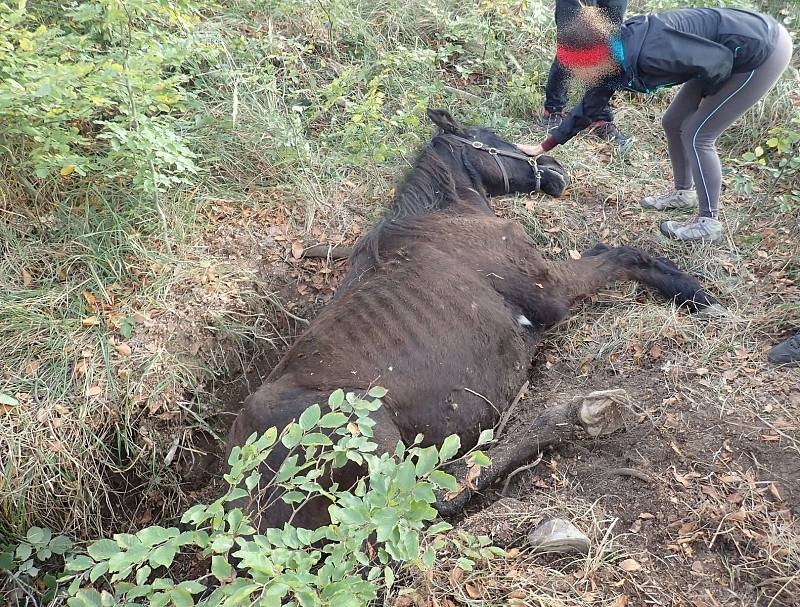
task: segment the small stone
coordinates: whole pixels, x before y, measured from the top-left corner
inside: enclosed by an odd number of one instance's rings
[[[545,552],[578,553],[587,554],[590,547],[590,539],[569,521],[555,517],[543,523],[529,533],[528,540],[535,552]]]

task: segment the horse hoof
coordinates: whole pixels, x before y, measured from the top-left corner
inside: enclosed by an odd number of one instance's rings
[[[591,545],[589,538],[571,522],[565,519],[555,518],[542,524],[529,533],[528,540],[534,551],[538,553],[556,552],[561,553],[573,553],[588,554]]]
[[[628,396],[624,390],[619,389],[593,392],[586,396],[576,398],[581,402],[578,412],[578,420],[589,436],[594,438],[614,433],[624,427],[620,404],[627,402]]]

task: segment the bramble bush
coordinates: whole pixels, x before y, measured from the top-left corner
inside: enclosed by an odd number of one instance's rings
[[[420,447],[421,434],[409,448],[399,442],[393,454],[378,454],[372,441],[374,421],[369,415],[380,407],[385,390],[375,387],[363,398],[338,390],[331,394],[325,410],[314,404],[280,433],[273,427],[232,450],[225,494],[209,505],[195,505],[183,514],[180,527],[150,526],[134,534],[118,534],[89,544],[84,551],[71,550],[66,558],[65,572],[58,580],[50,574],[46,582],[50,596],[66,596],[69,607],[89,607],[144,604],[152,607],[201,605],[248,606],[356,607],[365,605],[393,587],[398,573],[406,567],[431,568],[437,551],[449,544],[463,554],[458,565],[468,571],[477,559],[489,559],[505,552],[490,546],[488,538],[468,535],[446,539],[439,534],[452,528],[446,521],[424,528],[436,518],[434,490],[458,491],[456,479],[441,469],[460,452],[460,438],[451,435],[439,446]],[[237,504],[275,486],[284,491],[281,500],[298,508],[317,495],[329,499],[331,523],[314,531],[288,525],[258,533],[246,510]],[[44,537],[44,530],[31,530],[26,541],[4,555],[6,569],[16,568],[18,578],[35,578],[38,573],[30,557],[35,550],[40,561],[52,554],[64,554],[70,547],[67,539]],[[332,486],[325,489],[319,482],[325,471],[352,462],[366,466],[367,474],[354,488]],[[198,578],[178,581],[168,575],[180,553],[200,553],[210,561],[210,572]],[[259,468],[279,442],[290,451],[274,478],[263,484]],[[485,454],[473,448],[465,457],[476,467],[489,465]],[[489,443],[494,435],[490,429],[482,432],[478,446]]]

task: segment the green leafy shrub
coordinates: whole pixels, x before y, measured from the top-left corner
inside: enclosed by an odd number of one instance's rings
[[[441,468],[461,450],[458,436],[449,436],[441,446],[420,447],[421,434],[410,448],[399,442],[393,454],[376,454],[371,414],[381,406],[382,388],[373,388],[364,399],[337,389],[330,397],[325,410],[314,404],[279,433],[274,426],[260,436],[253,434],[243,446],[234,448],[229,459],[230,472],[224,476],[227,492],[210,505],[195,505],[184,513],[180,527],[151,526],[133,534],[119,534],[91,543],[84,552],[72,554],[66,564],[66,574],[59,580],[71,607],[147,604],[153,607],[197,605],[293,605],[305,607],[365,605],[393,587],[397,574],[405,567],[429,568],[434,564],[436,550],[448,545],[464,554],[458,565],[468,571],[476,561],[504,553],[490,546],[487,538],[463,534],[450,540],[434,536],[452,528],[444,521],[426,528],[437,516],[435,490],[457,490],[457,480]],[[331,523],[313,531],[288,524],[259,534],[246,509],[238,505],[275,486],[284,490],[281,500],[298,508],[319,495],[329,499]],[[180,553],[199,553],[210,561],[210,572],[200,578],[178,581],[168,576]],[[368,474],[353,488],[320,485],[324,472],[350,462],[365,465]],[[291,450],[272,481],[262,482],[259,467],[279,443]],[[35,539],[15,549],[25,559],[35,550],[46,550],[37,531]],[[485,454],[474,449],[466,456],[478,468],[489,464]],[[479,445],[492,441],[492,430],[482,433]]]
[[[745,153],[743,157],[745,161],[758,167],[767,173],[773,180],[773,190],[776,190],[776,199],[782,211],[789,212],[800,210],[800,116],[796,113],[788,123],[771,129],[764,146],[757,146],[753,151]]]
[[[31,527],[28,531],[25,538],[15,546],[9,545],[0,545],[0,573],[12,571],[15,582],[25,588],[34,587],[34,581],[39,580],[42,589],[42,601],[47,602],[54,598],[57,587],[57,578],[50,573],[40,573],[40,565],[49,561],[55,557],[62,557],[72,549],[72,543],[66,536],[60,535],[54,536],[49,529],[38,527]]]
[[[27,3],[21,0],[13,7],[0,1],[0,121],[4,125],[0,135],[0,147],[14,156],[17,177],[30,190],[36,190],[28,178],[75,180],[84,177],[94,183],[123,183],[148,192],[177,184],[196,171],[195,157],[176,128],[176,120],[195,100],[182,64],[195,55],[213,56],[213,49],[200,44],[191,34],[198,17],[192,0],[138,0],[134,1],[104,0]]]

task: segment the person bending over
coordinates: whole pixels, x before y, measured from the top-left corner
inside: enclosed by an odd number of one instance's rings
[[[641,201],[642,207],[659,210],[699,207],[699,215],[687,221],[665,221],[659,228],[668,237],[688,241],[716,241],[722,236],[722,225],[718,218],[722,168],[714,145],[718,137],[772,88],[789,64],[792,52],[792,40],[787,30],[770,16],[742,9],[722,8],[690,8],[630,18],[618,28],[595,7],[583,7],[558,34],[557,60],[577,79],[591,87],[582,100],[539,145],[518,145],[521,151],[536,156],[566,142],[590,125],[615,91],[621,89],[649,93],[664,87],[683,85],[664,114],[662,121],[673,171],[674,190],[663,195],[646,197]]]

